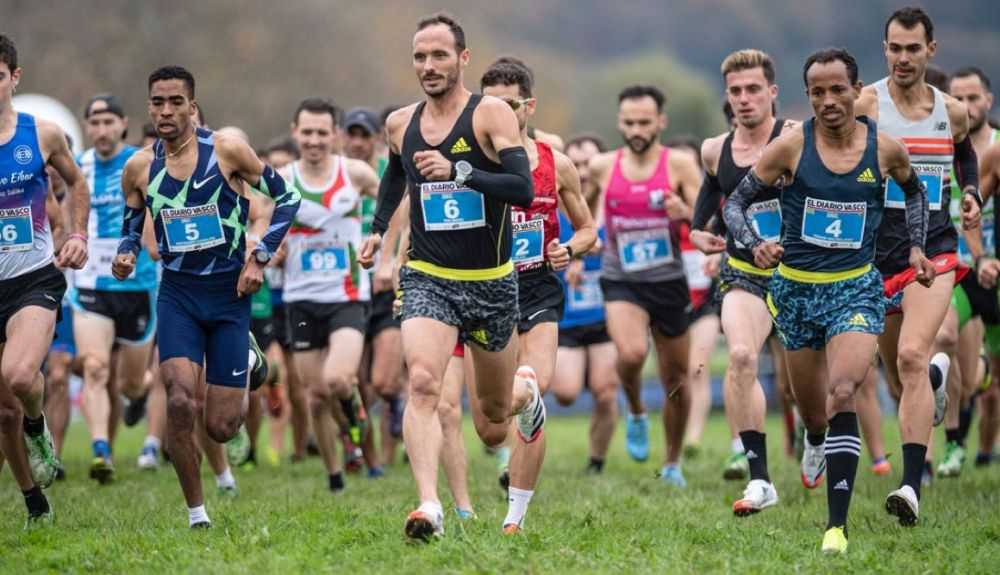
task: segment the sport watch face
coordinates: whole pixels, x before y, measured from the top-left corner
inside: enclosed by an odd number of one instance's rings
[[[269,262],[271,256],[264,250],[258,249],[254,251],[254,257],[258,263],[265,264]]]
[[[472,168],[471,164],[467,161],[463,160],[456,163],[456,174],[460,177],[466,177],[471,174]]]

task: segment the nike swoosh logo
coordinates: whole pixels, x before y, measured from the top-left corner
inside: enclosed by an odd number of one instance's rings
[[[56,301],[54,297],[48,294],[43,294],[44,297],[49,300],[53,302],[55,302]]]
[[[527,317],[527,321],[531,321],[532,320],[537,316],[546,311],[547,311],[547,308],[545,308],[537,311]]]
[[[200,188],[206,183],[211,180],[215,177],[215,173],[213,175],[203,180],[199,181],[195,180],[194,182],[193,180],[192,187],[196,190]]]
[[[234,369],[232,375],[235,377],[241,376],[247,372],[247,370],[245,370],[237,372],[238,371]]]

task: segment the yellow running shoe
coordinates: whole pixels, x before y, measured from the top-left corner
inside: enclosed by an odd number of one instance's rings
[[[844,527],[833,527],[826,531],[823,539],[822,550],[825,553],[842,553],[846,551],[848,541],[844,533]]]

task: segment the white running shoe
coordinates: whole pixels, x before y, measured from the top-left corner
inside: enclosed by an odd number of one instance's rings
[[[530,366],[524,365],[517,369],[516,376],[524,380],[533,393],[533,397],[525,409],[516,415],[516,422],[519,434],[525,443],[531,443],[538,439],[544,429],[546,418],[546,410],[543,399],[538,389],[537,376],[534,370]]]
[[[826,467],[825,450],[825,443],[818,446],[811,445],[807,440],[805,443],[801,464],[801,479],[804,486],[809,489],[813,489],[819,486],[822,482]]]
[[[430,502],[425,502],[420,505],[417,510],[410,513],[405,523],[404,530],[407,537],[411,539],[427,541],[435,537],[442,537],[444,533],[443,522],[443,511],[440,505]]]
[[[33,437],[23,432],[24,440],[26,444],[30,475],[35,485],[42,489],[49,487],[54,480],[61,464],[55,450],[53,440],[46,422],[44,422],[44,429],[42,433]]]
[[[900,525],[907,526],[912,526],[917,523],[919,507],[919,501],[913,489],[909,485],[905,485],[891,492],[888,496],[885,503],[885,508],[888,513],[897,517]]]
[[[140,470],[153,471],[158,470],[159,464],[157,450],[150,447],[144,447],[137,460],[137,465]]]
[[[773,484],[760,478],[749,482],[744,492],[743,498],[737,501],[733,505],[733,511],[736,516],[741,517],[750,515],[777,504],[779,500],[776,490]]]
[[[944,419],[949,400],[947,393],[947,378],[950,365],[950,359],[947,354],[940,352],[931,357],[930,364],[938,367],[941,373],[942,381],[940,386],[933,392],[935,403],[934,421],[933,424],[935,427],[940,425]]]

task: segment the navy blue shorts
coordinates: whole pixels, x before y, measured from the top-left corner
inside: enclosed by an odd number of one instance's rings
[[[50,353],[66,353],[76,357],[76,350],[73,330],[72,309],[70,305],[64,304],[62,307],[59,320],[55,327],[55,334],[53,342],[50,348]]]
[[[157,301],[159,358],[161,364],[172,358],[186,358],[200,365],[206,365],[206,379],[208,384],[241,388],[247,385],[249,337],[251,318],[251,297],[237,297],[238,272],[224,275],[198,276],[164,270]]]

